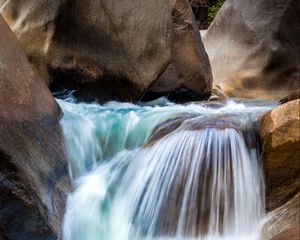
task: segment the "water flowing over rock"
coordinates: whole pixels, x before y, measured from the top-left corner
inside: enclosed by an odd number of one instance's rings
[[[262,149],[263,158],[266,177],[266,189],[267,209],[271,210],[280,206],[300,191],[300,111],[299,113],[300,105],[300,99],[288,102],[274,109],[263,116],[260,121],[260,134],[263,142]]]
[[[70,184],[68,180],[68,170],[59,123],[61,113],[59,108],[43,81],[34,75],[31,69],[30,64],[9,27],[0,15],[0,136],[0,234],[4,239],[13,240],[44,239],[51,240],[60,235],[60,226],[63,216],[66,197]]]
[[[299,36],[300,28],[299,21],[300,9],[298,0],[280,0],[276,1],[270,0],[226,0],[216,17],[203,38],[203,42],[210,59],[214,79],[214,83],[220,85],[229,96],[250,98],[279,99],[287,95],[299,87],[300,67],[300,40]]]
[[[182,102],[205,99],[208,99],[210,95],[212,87],[212,76],[210,64],[207,54],[204,48],[198,28],[197,28],[192,10],[189,4],[186,0],[168,0],[169,4],[173,10],[172,14],[173,18],[174,41],[173,46],[171,61],[167,69],[158,79],[150,89],[145,98],[151,96],[153,97],[166,96],[170,99],[178,102]]]
[[[68,240],[87,239],[85,240],[142,239],[154,240],[163,239],[187,239],[201,236],[205,239],[239,239],[243,237],[256,238],[260,231],[260,222],[264,213],[264,188],[260,164],[258,160],[257,134],[255,122],[260,114],[268,110],[272,106],[246,106],[240,103],[229,102],[218,109],[200,106],[200,104],[175,105],[162,99],[141,106],[127,103],[110,102],[103,105],[78,103],[71,98],[58,101],[64,112],[64,116],[61,122],[65,137],[76,190],[69,196],[64,224],[64,239]],[[84,130],[81,126],[88,126]],[[159,132],[158,137],[153,137]]]

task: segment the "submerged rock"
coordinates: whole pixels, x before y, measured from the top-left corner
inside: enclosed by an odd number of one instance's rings
[[[19,46],[15,37],[0,15],[0,136],[0,234],[5,239],[14,240],[43,239],[56,239],[60,234],[60,228],[63,215],[66,196],[70,186],[62,136],[59,123],[61,113],[60,109],[43,81],[34,75],[27,59]]]
[[[214,83],[220,85],[229,96],[251,98],[280,99],[299,87],[300,65],[300,40],[299,35],[300,29],[299,20],[300,10],[298,0],[280,0],[275,2],[272,0],[261,0],[257,1],[249,0],[227,0],[221,8],[205,35],[203,41],[211,63],[214,79]]]
[[[300,100],[294,100],[280,106],[265,114],[260,121],[260,135],[262,139],[262,151],[264,166],[266,177],[266,198],[267,210],[275,209],[284,203],[300,191],[300,115],[299,111],[300,107]]]
[[[146,96],[147,97],[157,98],[159,96],[166,95],[171,100],[179,102],[193,101],[198,100],[208,99],[210,95],[212,86],[212,76],[211,69],[208,57],[203,45],[199,31],[196,25],[193,13],[189,3],[185,0],[168,0],[169,4],[173,9],[172,13],[173,19],[174,40],[171,61],[167,69],[152,86]]]

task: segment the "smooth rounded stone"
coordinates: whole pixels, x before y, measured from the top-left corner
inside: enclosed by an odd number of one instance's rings
[[[210,64],[207,54],[204,48],[198,28],[196,24],[192,10],[187,0],[168,0],[169,4],[172,8],[174,39],[171,61],[167,69],[157,80],[151,87],[145,97],[147,99],[156,98],[163,95],[168,96],[169,99],[176,102],[182,102],[203,100],[207,100],[210,96],[212,85],[212,76]]]
[[[267,221],[263,227],[262,233],[263,239],[279,240],[294,240],[299,239],[299,235],[300,233],[299,229],[300,223],[300,213],[299,211],[300,195],[299,191],[298,194],[289,201],[283,205],[268,213],[266,217]]]
[[[299,111],[300,107],[300,100],[294,100],[279,106],[262,116],[260,120],[260,136],[262,140],[262,152],[264,169],[266,177],[266,198],[267,210],[271,210],[278,207],[294,196],[295,193],[299,192],[300,188],[300,115]]]
[[[300,75],[300,40],[299,35],[300,29],[299,20],[300,10],[298,0],[279,0],[275,2],[272,0],[226,0],[203,38],[204,45],[209,57],[212,68],[214,83],[220,85],[227,95],[231,97],[274,99],[278,100],[300,87],[299,77]]]
[[[0,136],[0,221],[0,233],[7,239],[27,240],[32,239],[40,240],[56,239],[60,234],[61,225],[67,193],[70,191],[70,182],[62,135],[59,122],[61,114],[60,109],[44,82],[33,74],[30,64],[9,27],[0,15]],[[59,184],[63,179],[65,184]]]
[[[116,0],[104,1],[89,0],[85,1],[77,0],[73,1],[57,0],[21,1],[7,0],[0,0],[1,13],[14,31],[31,62],[34,69],[45,81],[50,83],[51,91],[59,91],[65,89],[77,90],[75,95],[84,99],[97,97],[104,101],[109,99],[132,100],[137,100],[141,98],[150,86],[166,68],[170,60],[173,41],[172,20],[170,8],[166,1],[156,0],[126,0],[120,1]]]

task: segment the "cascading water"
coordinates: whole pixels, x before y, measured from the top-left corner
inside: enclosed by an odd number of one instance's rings
[[[256,134],[254,125],[258,116],[272,107],[258,103],[254,104],[244,104],[231,101],[221,107],[207,107],[196,104],[177,105],[164,101],[161,107],[159,102],[141,106],[125,103],[110,102],[105,105],[77,103],[70,99],[58,101],[64,112],[62,123],[75,189],[68,200],[63,229],[64,240],[109,240],[208,239],[259,239],[260,223],[264,213],[264,188],[262,174],[258,158]],[[168,122],[172,129],[168,131],[164,130],[164,122]]]

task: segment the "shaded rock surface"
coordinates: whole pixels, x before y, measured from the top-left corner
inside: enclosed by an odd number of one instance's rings
[[[300,88],[296,90],[292,92],[292,93],[285,97],[280,100],[280,103],[283,104],[290,101],[298,99],[300,99]]]
[[[266,196],[267,210],[271,210],[280,206],[300,191],[300,115],[299,111],[300,107],[300,100],[294,100],[277,107],[263,116],[260,121],[260,135],[263,143],[262,146],[262,153],[265,173],[266,175]]]
[[[299,21],[300,7],[298,0],[279,0],[275,2],[271,0],[261,0],[257,1],[249,0],[242,1],[236,0],[227,0],[223,5],[204,36],[203,41],[211,63],[214,79],[214,83],[220,85],[229,96],[253,98],[276,99],[280,99],[299,87],[300,67],[300,39],[299,35],[300,29]]]
[[[0,15],[0,136],[0,231],[4,239],[14,240],[37,239],[56,239],[60,234],[61,223],[64,211],[64,207],[67,193],[70,189],[70,182],[68,176],[67,162],[65,157],[63,141],[59,123],[61,111],[43,81],[34,75],[31,69],[30,64],[9,27]]]
[[[51,90],[72,89],[77,89],[81,95],[90,96],[99,96],[103,99],[119,98],[125,100],[138,100],[158,76],[166,67],[170,59],[172,44],[172,21],[169,7],[165,1],[129,0],[122,1],[121,5],[119,1],[97,1],[93,0],[85,1],[65,1],[59,0],[43,1],[0,1],[0,8],[3,15],[13,29],[36,71],[45,79],[49,79]]]
[[[211,69],[208,57],[203,45],[194,17],[192,10],[189,4],[186,0],[169,0],[168,2],[172,9],[174,37],[174,41],[171,60],[167,69],[150,88],[149,92],[146,96],[154,96],[151,98],[156,98],[163,95],[174,101],[179,101],[183,102],[207,99],[209,98],[212,86],[212,76]]]
[[[190,99],[195,98],[199,99],[206,98],[210,93],[212,77],[209,62],[198,31],[195,26],[192,11],[187,0],[173,1],[124,0],[121,5],[118,0],[108,1],[98,1],[92,0],[84,1],[56,0],[28,1],[0,0],[0,6],[1,12],[18,38],[30,61],[36,73],[48,82],[52,91],[60,91],[65,89],[76,90],[75,95],[86,100],[97,98],[103,101],[114,99],[133,101],[140,100],[149,89],[160,96],[170,92],[180,97]],[[154,83],[164,71],[157,84]],[[151,94],[153,99],[158,95]]]

